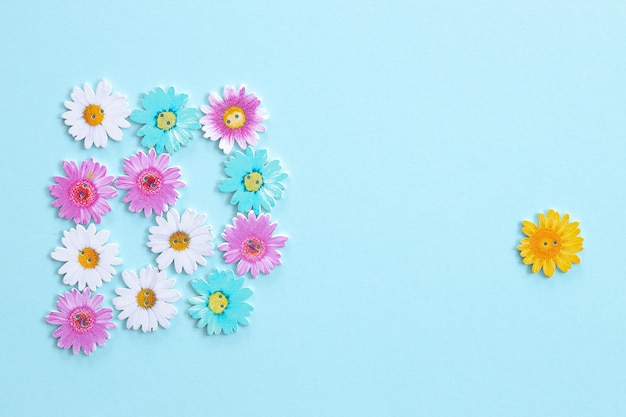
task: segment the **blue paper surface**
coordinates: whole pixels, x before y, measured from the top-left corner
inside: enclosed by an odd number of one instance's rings
[[[133,415],[308,416],[623,416],[626,412],[626,302],[624,159],[626,152],[626,5],[620,2],[438,2],[341,0],[332,2],[113,2],[107,4],[12,2],[2,6],[0,77],[4,99],[0,116],[5,150],[0,155],[2,175],[3,264],[0,309],[0,415],[93,416]],[[72,222],[58,218],[48,191],[53,176],[63,174],[61,161],[93,158],[122,175],[123,159],[141,149],[137,123],[124,130],[123,141],[87,151],[69,135],[61,117],[72,88],[104,78],[128,98],[131,109],[139,109],[143,94],[159,86],[189,95],[188,107],[206,105],[208,93],[243,83],[261,98],[269,116],[257,148],[264,149],[288,171],[285,195],[271,212],[279,233],[290,236],[279,268],[245,284],[253,290],[251,323],[229,336],[208,336],[187,313],[192,279],[206,277],[215,268],[227,268],[219,251],[191,276],[168,270],[182,296],[169,329],[148,334],[127,330],[119,319],[108,343],[87,357],[58,349],[43,316],[55,308],[56,295],[70,290],[56,271],[60,265],[49,257]],[[217,192],[227,157],[197,130],[192,141],[171,157],[186,184],[175,207],[206,213],[220,244],[223,227],[236,215],[228,194]],[[518,250],[522,221],[551,208],[571,215],[585,240],[581,264],[548,279],[522,264]],[[114,278],[99,290],[109,308],[122,272],[157,264],[146,243],[154,219],[130,212],[119,195],[99,227],[109,229],[124,261]]]

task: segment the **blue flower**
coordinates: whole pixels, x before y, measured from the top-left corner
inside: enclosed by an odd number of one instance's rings
[[[238,211],[244,213],[253,209],[256,214],[260,213],[261,208],[269,212],[276,203],[282,196],[285,188],[281,181],[287,178],[287,174],[281,171],[281,167],[278,160],[267,161],[267,151],[259,150],[256,155],[252,147],[248,147],[245,154],[237,151],[225,164],[225,172],[230,178],[222,180],[218,188],[222,192],[234,192],[231,204],[238,204]]]
[[[148,148],[156,147],[157,153],[162,153],[165,147],[168,153],[172,153],[179,150],[181,145],[187,145],[192,138],[191,129],[200,129],[196,108],[183,108],[189,97],[185,94],[175,95],[174,88],[170,87],[167,92],[160,88],[145,94],[141,103],[144,109],[134,110],[130,116],[131,121],[145,125],[137,132],[138,136],[143,137],[141,144]]]
[[[227,335],[237,331],[238,325],[248,325],[247,317],[253,309],[251,305],[243,301],[249,298],[252,294],[252,290],[242,286],[244,278],[235,278],[233,271],[222,271],[216,270],[208,275],[208,280],[203,278],[192,280],[191,285],[200,296],[194,297],[189,300],[192,305],[189,310],[190,315],[195,319],[199,319],[198,327],[207,326],[208,335],[218,334],[222,332]]]

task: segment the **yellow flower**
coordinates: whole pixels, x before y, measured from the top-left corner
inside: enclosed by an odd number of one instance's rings
[[[566,272],[572,265],[580,263],[580,259],[575,253],[583,250],[583,238],[578,236],[580,231],[578,222],[569,223],[569,213],[561,217],[559,213],[550,209],[545,217],[541,212],[538,216],[539,226],[529,221],[522,221],[522,232],[528,237],[521,239],[521,243],[517,248],[520,252],[524,264],[532,264],[532,272],[537,273],[541,268],[547,277],[551,277],[555,271],[555,266],[559,268],[562,272]]]

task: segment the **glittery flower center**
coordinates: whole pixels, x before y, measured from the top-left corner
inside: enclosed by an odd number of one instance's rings
[[[70,198],[74,204],[88,207],[92,205],[96,200],[98,196],[97,191],[94,186],[89,181],[81,180],[74,184],[70,189],[69,194]]]
[[[237,106],[231,106],[224,111],[223,117],[223,121],[226,127],[233,129],[238,129],[242,127],[246,122],[246,118],[245,113],[241,107]]]
[[[211,294],[208,298],[208,306],[211,311],[215,314],[222,314],[229,304],[229,302],[225,294],[220,291],[218,291]]]
[[[78,261],[81,266],[86,269],[92,269],[96,267],[99,263],[99,255],[94,249],[89,247],[86,247],[78,252]]]
[[[530,244],[533,251],[539,258],[546,259],[552,259],[559,253],[561,248],[560,237],[555,231],[546,229],[540,229],[531,237]]]
[[[176,114],[171,111],[162,111],[157,116],[156,124],[158,128],[164,131],[167,131],[171,129],[176,126]]]
[[[263,183],[263,179],[262,175],[258,172],[254,171],[247,174],[243,179],[244,188],[249,192],[256,192],[262,187]]]
[[[162,177],[161,173],[154,169],[142,171],[137,177],[136,181],[137,187],[141,190],[144,195],[153,195],[159,192],[162,186]]]
[[[242,242],[241,249],[245,257],[250,258],[257,258],[262,257],[265,251],[265,246],[263,241],[255,236],[251,236]]]
[[[86,106],[83,112],[83,118],[88,125],[92,126],[96,126],[101,124],[105,116],[104,111],[99,105],[93,104],[89,104],[91,105]]]
[[[137,294],[136,299],[138,306],[145,309],[149,309],[153,307],[157,301],[155,292],[151,289],[146,288],[142,288]]]
[[[178,251],[182,251],[188,248],[190,241],[190,236],[186,233],[181,231],[177,231],[171,235],[169,241],[170,245],[173,249]]]
[[[77,333],[84,333],[90,330],[93,326],[95,322],[95,314],[91,310],[84,307],[79,307],[74,310],[70,313],[68,317],[68,321],[73,331]]]

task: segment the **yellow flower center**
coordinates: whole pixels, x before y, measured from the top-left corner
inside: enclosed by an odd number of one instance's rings
[[[223,117],[223,121],[226,127],[232,129],[236,129],[240,128],[245,124],[246,120],[245,113],[241,107],[237,106],[232,106],[224,111]]]
[[[181,231],[177,231],[171,235],[169,241],[172,248],[178,251],[182,251],[188,248],[190,241],[190,236],[186,233]]]
[[[105,116],[104,111],[99,105],[91,104],[84,108],[83,117],[86,123],[92,126],[96,126],[101,124]]]
[[[156,296],[153,290],[146,288],[142,288],[137,294],[136,299],[138,306],[145,309],[149,309],[153,307],[157,301]]]
[[[93,248],[87,247],[78,252],[78,261],[81,266],[86,269],[90,269],[94,268],[98,265],[99,261],[99,255]]]
[[[530,245],[533,251],[539,258],[546,259],[553,259],[559,252],[561,247],[559,235],[555,231],[547,229],[540,229],[530,238]]]
[[[164,131],[167,131],[176,126],[176,116],[174,112],[168,111],[164,111],[159,113],[157,117],[156,124],[158,128]]]
[[[263,183],[263,179],[262,175],[258,172],[250,172],[244,177],[243,182],[245,189],[249,192],[256,192],[262,187]]]
[[[219,291],[218,291],[211,294],[208,298],[209,299],[208,304],[209,309],[215,314],[222,314],[229,304],[228,300],[225,294]]]

